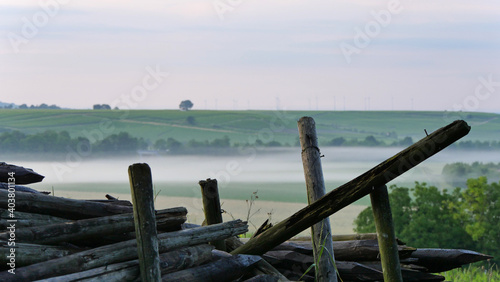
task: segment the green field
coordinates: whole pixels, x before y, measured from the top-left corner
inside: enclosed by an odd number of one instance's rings
[[[116,133],[124,131],[136,137],[142,137],[152,142],[158,139],[172,137],[182,142],[193,140],[211,140],[225,136],[229,137],[232,143],[254,143],[257,137],[265,142],[277,141],[285,145],[294,145],[298,141],[296,121],[303,116],[310,116],[315,119],[320,141],[327,141],[337,137],[364,139],[368,134],[389,143],[408,136],[416,141],[425,136],[424,129],[430,132],[447,124],[457,118],[462,118],[472,126],[473,130],[464,140],[496,141],[500,132],[500,115],[485,113],[458,113],[409,111],[405,112],[373,111],[287,111],[211,111],[197,110],[189,111],[167,110],[55,110],[17,110],[0,110],[0,132],[18,130],[27,134],[42,132],[47,130],[68,131],[72,137],[83,136],[90,136],[97,139]]]

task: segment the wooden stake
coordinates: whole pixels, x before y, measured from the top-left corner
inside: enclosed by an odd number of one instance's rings
[[[306,185],[308,198],[308,204],[312,204],[326,194],[321,162],[321,156],[318,144],[314,119],[310,117],[302,117],[298,122],[298,127],[302,153],[302,159]],[[314,259],[316,266],[315,276],[317,281],[337,281],[337,276],[334,263],[335,263],[332,242],[330,222],[328,216],[311,227],[312,240]]]
[[[134,164],[129,167],[129,177],[132,196],[135,228],[137,243],[137,248],[140,267],[141,278],[143,282],[156,281],[161,281],[161,274],[156,223],[155,217],[154,200],[154,194],[152,184],[152,180],[150,167],[146,164]]]
[[[215,179],[207,179],[206,181],[204,180],[198,181],[201,188],[202,198],[203,202],[203,206],[206,222],[207,225],[218,224],[223,222],[219,196],[217,180]],[[226,248],[224,240],[219,241],[215,241],[210,243],[217,249],[222,251],[226,251]]]
[[[370,194],[371,201],[375,222],[382,266],[384,281],[393,282],[401,282],[403,281],[400,264],[398,250],[394,228],[388,193],[386,185],[376,187]]]
[[[421,140],[354,179],[330,192],[315,202],[307,206],[246,243],[246,244],[231,252],[233,254],[262,254],[294,236],[316,223],[358,200],[371,192],[373,188],[385,184],[399,176],[469,133],[470,128],[465,121],[460,120],[452,123],[445,127],[439,129],[425,137]]]

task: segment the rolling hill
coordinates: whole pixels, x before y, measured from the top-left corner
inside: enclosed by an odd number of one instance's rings
[[[152,142],[158,139],[172,137],[180,141],[198,140],[203,141],[228,136],[232,143],[253,143],[258,138],[265,142],[274,141],[290,145],[296,144],[298,137],[296,122],[301,116],[312,116],[316,122],[320,143],[338,137],[363,139],[370,135],[389,143],[408,136],[415,141],[425,136],[424,129],[430,132],[449,123],[455,119],[465,119],[472,127],[472,132],[463,140],[497,141],[500,131],[500,115],[487,113],[418,112],[414,111],[307,111],[217,111],[196,110],[190,111],[166,110],[24,110],[0,110],[0,132],[17,130],[29,134],[50,130],[59,131],[68,131],[72,137],[83,136],[96,139],[124,131],[136,137],[142,137]]]

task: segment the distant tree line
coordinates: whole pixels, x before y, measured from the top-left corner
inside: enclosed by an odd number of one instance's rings
[[[5,153],[65,153],[78,147],[85,146],[87,143],[92,152],[134,153],[138,150],[147,149],[148,145],[146,141],[142,138],[136,138],[125,132],[110,135],[103,139],[92,144],[87,138],[81,137],[72,138],[67,131],[56,132],[56,131],[49,130],[44,132],[28,135],[19,131],[3,132],[0,136],[0,152]]]
[[[475,162],[470,164],[459,162],[454,163],[446,164],[442,170],[442,174],[445,180],[449,184],[454,187],[460,187],[464,188],[468,179],[471,178],[476,178],[480,176],[485,176],[489,179],[493,181],[500,181],[500,163],[495,164],[491,162],[489,163]]]
[[[107,104],[94,104],[93,107],[94,110],[111,110],[111,106]]]
[[[468,249],[494,256],[498,264],[500,255],[500,227],[499,223],[500,217],[500,182],[493,182],[489,184],[486,177],[468,179],[465,189],[457,188],[450,193],[446,190],[439,189],[434,186],[429,186],[425,183],[416,183],[413,188],[391,186],[389,195],[396,236],[411,246],[415,247],[436,248],[447,248]],[[355,232],[362,233],[376,232],[372,210],[369,206],[360,213],[354,222]]]
[[[361,147],[359,146],[368,147],[376,147],[399,146],[409,146],[413,144],[413,141],[411,137],[405,137],[405,138],[388,144],[383,141],[377,139],[372,135],[370,135],[361,140],[353,138],[354,139],[347,139],[343,137],[338,137],[334,138],[327,142],[322,145],[327,146],[336,146],[341,147],[339,146],[352,147]]]
[[[39,105],[34,105],[28,106],[27,104],[23,104],[16,108],[21,109],[61,109],[59,106],[55,105],[48,105],[44,103],[43,103]],[[8,104],[1,107],[4,109],[14,109],[17,107],[13,104]]]
[[[134,137],[126,132],[121,132],[109,136],[91,145],[93,151],[110,152],[134,152],[138,150],[155,150],[161,153],[179,154],[216,153],[237,153],[240,148],[251,147],[265,148],[266,147],[290,147],[290,143],[283,143],[273,140],[267,142],[257,139],[252,143],[248,143],[232,142],[228,136],[203,141],[192,139],[188,141],[181,141],[171,137],[156,140],[152,142],[139,138]],[[66,152],[66,146],[75,147],[75,144],[89,141],[82,137],[71,138],[67,131],[58,132],[50,130],[45,132],[28,135],[18,131],[11,131],[0,134],[0,152],[7,152],[45,153],[58,152]],[[348,140],[342,137],[335,138],[327,142],[322,143],[321,146],[347,146],[383,147],[394,146],[405,147],[413,144],[413,140],[409,137],[387,144],[371,135],[362,140],[352,139]],[[460,172],[454,174],[463,176],[459,180],[463,182],[463,178],[464,174],[460,174],[461,171],[456,168],[454,169]],[[456,148],[467,148],[459,142]],[[447,167],[445,173],[453,177]],[[300,146],[297,139],[294,146]],[[489,148],[492,148],[491,144],[497,144],[491,141]]]
[[[343,137],[338,137],[334,138],[329,141],[322,143],[323,146],[352,147],[361,147],[359,146],[368,147],[406,147],[411,146],[414,142],[412,138],[408,136],[402,139],[388,143],[378,139],[371,134],[363,139],[347,139]],[[450,145],[449,148],[455,149],[466,150],[500,150],[500,141],[477,141],[461,141]]]

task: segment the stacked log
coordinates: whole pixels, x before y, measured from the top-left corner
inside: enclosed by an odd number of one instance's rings
[[[491,256],[467,250],[449,249],[418,249],[407,246],[398,239],[398,251],[401,262],[401,270],[404,281],[443,281],[444,277],[433,273],[443,272],[475,262],[491,259]],[[345,236],[332,236],[336,267],[340,278],[344,281],[383,281],[382,271],[376,234],[371,235],[360,235],[361,240],[344,240]],[[291,280],[314,281],[314,267],[310,267],[314,262],[313,251],[310,239],[300,238],[302,240],[287,241],[268,252],[262,257]],[[351,238],[357,238],[354,234]],[[342,241],[334,241],[338,238]]]
[[[51,196],[39,193],[15,192],[16,209],[9,209],[8,202],[9,194],[8,190],[0,190],[0,270],[0,281],[30,281],[37,280],[52,281],[91,280],[112,281],[140,281],[139,262],[137,256],[137,243],[134,233],[134,220],[131,203],[108,197],[108,200],[77,200]],[[183,226],[186,220],[187,211],[183,206],[155,211],[162,280],[177,281],[186,279],[202,281],[227,273],[226,282],[240,277],[261,258],[256,256],[242,255],[233,256],[229,254],[224,259],[212,253],[213,248],[208,242],[230,238],[248,232],[248,225],[240,220],[206,226],[187,228]]]

